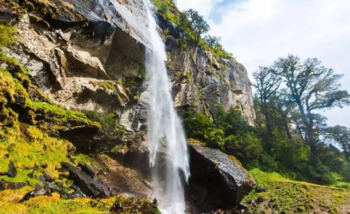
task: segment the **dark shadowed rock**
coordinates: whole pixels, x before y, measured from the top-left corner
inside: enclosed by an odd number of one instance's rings
[[[0,191],[8,189],[20,189],[27,185],[26,183],[22,182],[7,182],[3,180],[1,180],[0,183]]]
[[[251,190],[253,185],[255,182],[244,168],[234,159],[220,151],[195,144],[190,144],[191,169],[190,188],[190,196],[200,212],[208,212],[216,208],[220,208],[225,209],[237,207],[242,198]]]
[[[265,192],[266,190],[263,186],[259,185],[256,187],[256,191],[260,193],[261,192]]]
[[[17,170],[13,162],[11,161],[10,160],[8,167],[8,176],[11,177],[16,177],[17,173]]]
[[[92,167],[90,165],[86,164],[78,163],[78,165],[82,170],[83,171],[89,175],[90,177],[94,178],[96,174]]]
[[[108,186],[98,179],[95,179],[83,171],[67,163],[61,163],[62,167],[66,168],[69,172],[69,179],[73,180],[75,185],[79,187],[82,192],[88,196],[97,197],[102,197],[100,198],[108,197],[112,196],[111,190]]]
[[[258,202],[256,203],[261,203],[265,201],[265,198],[263,196],[259,196],[256,201]]]

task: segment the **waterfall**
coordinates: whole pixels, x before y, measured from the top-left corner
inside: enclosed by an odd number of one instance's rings
[[[183,179],[187,182],[190,175],[189,166],[189,157],[185,135],[179,118],[175,110],[171,90],[172,86],[167,73],[167,69],[165,64],[167,60],[164,43],[157,30],[157,25],[152,10],[152,5],[148,0],[144,0],[146,5],[148,18],[148,28],[150,36],[150,50],[147,51],[146,58],[146,68],[149,73],[150,71],[149,87],[151,98],[148,110],[148,135],[150,154],[150,165],[153,169],[153,180],[152,180],[154,196],[158,201],[162,214],[185,214],[185,200]],[[166,153],[166,160],[162,160],[162,166],[158,162],[160,161],[157,155],[159,151],[165,149]]]

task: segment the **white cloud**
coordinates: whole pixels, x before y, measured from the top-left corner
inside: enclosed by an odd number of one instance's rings
[[[269,66],[279,57],[284,57],[290,54],[297,55],[302,58],[312,57],[316,57],[322,60],[324,66],[329,67],[334,69],[336,73],[341,73],[345,75],[342,81],[344,89],[350,90],[350,0],[245,0],[235,4],[227,5],[225,12],[221,12],[222,15],[220,23],[215,23],[213,19],[209,16],[215,7],[218,0],[178,0],[178,6],[182,9],[192,8],[199,11],[204,14],[211,27],[211,33],[222,37],[222,42],[225,48],[234,54],[241,63],[245,65],[250,74],[259,68],[259,66]],[[329,125],[342,124],[350,127],[350,107],[342,109],[334,109],[325,113],[328,118]]]

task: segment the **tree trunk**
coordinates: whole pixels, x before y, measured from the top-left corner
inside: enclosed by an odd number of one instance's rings
[[[317,154],[317,151],[315,138],[313,128],[313,124],[311,116],[311,112],[308,112],[308,115],[306,115],[303,107],[300,101],[297,102],[301,114],[302,120],[306,128],[307,141],[310,147],[311,151],[312,154],[315,155]]]
[[[345,157],[347,162],[350,162],[350,155],[346,144],[344,143],[342,143],[342,145],[344,152]]]

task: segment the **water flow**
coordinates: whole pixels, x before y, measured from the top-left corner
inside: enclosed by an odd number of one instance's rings
[[[171,94],[171,83],[168,76],[165,63],[167,59],[164,43],[157,30],[156,22],[151,9],[151,4],[148,0],[144,0],[146,5],[149,23],[148,28],[150,35],[151,50],[149,50],[146,56],[146,67],[150,74],[149,87],[151,95],[151,99],[150,106],[148,110],[148,138],[150,142],[150,166],[154,168],[153,179],[153,188],[154,196],[158,199],[160,211],[164,214],[181,214],[185,213],[185,204],[183,180],[187,182],[190,175],[189,168],[189,160],[185,135],[179,118],[174,108],[173,98]],[[166,159],[159,163],[159,157],[157,157],[158,152],[164,148],[167,154]]]

